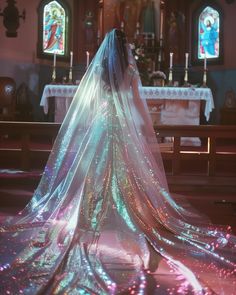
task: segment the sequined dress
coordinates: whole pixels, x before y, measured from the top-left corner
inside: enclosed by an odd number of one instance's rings
[[[138,73],[131,55],[129,57],[129,66],[122,77],[122,58],[114,31],[110,31],[105,38],[79,87],[57,137],[39,185],[27,207],[16,216],[3,220],[0,229],[0,286],[1,294],[70,294],[226,294],[234,294],[236,280],[235,275],[236,243],[230,227],[215,226],[184,202],[178,203],[169,192],[157,143],[145,102],[138,95]],[[150,150],[150,142],[157,145],[154,153]],[[153,261],[157,261],[155,269],[148,270]],[[104,59],[108,65],[104,68]]]

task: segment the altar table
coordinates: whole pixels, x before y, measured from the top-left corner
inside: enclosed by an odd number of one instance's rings
[[[214,103],[212,93],[209,88],[173,87],[140,87],[140,95],[143,99],[147,99],[149,110],[154,124],[181,125],[200,125],[200,101],[205,101],[204,114],[208,122],[210,114],[214,107]],[[54,118],[55,122],[62,122],[78,87],[78,85],[46,85],[39,105],[43,107],[45,115],[48,113],[48,100],[53,97],[55,98],[55,116]],[[200,141],[199,138],[181,138],[181,144],[185,144],[200,145]]]

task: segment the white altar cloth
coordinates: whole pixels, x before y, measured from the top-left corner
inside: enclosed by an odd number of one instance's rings
[[[200,102],[201,100],[205,101],[205,105],[204,114],[208,122],[210,114],[214,107],[214,103],[212,93],[209,88],[160,87],[140,87],[140,95],[142,99],[146,99],[153,122],[153,124],[182,125],[200,125]],[[78,85],[46,85],[44,89],[40,104],[43,108],[46,115],[49,107],[48,101],[51,97],[55,97],[55,107],[54,122],[62,122],[67,112],[78,87]],[[199,138],[189,138],[181,138],[181,144],[186,145],[194,145],[198,146],[202,144]],[[165,138],[166,142],[172,140],[171,138]]]
[[[140,94],[142,98],[151,99],[155,99],[176,100],[192,100],[190,101],[199,100],[203,100],[205,101],[205,105],[204,114],[206,118],[207,122],[209,119],[211,111],[214,109],[214,102],[212,93],[210,89],[208,88],[203,88],[181,87],[141,87],[140,90]]]
[[[40,104],[43,108],[44,109],[44,113],[47,114],[49,106],[48,99],[54,97],[56,98],[55,103],[55,121],[58,122],[62,122],[76,92],[78,87],[78,85],[67,85],[47,84],[49,85],[45,85],[43,93],[41,99]]]
[[[188,87],[190,88],[178,87],[140,87],[140,94],[143,99],[154,99],[177,100],[205,100],[205,107],[204,114],[208,122],[210,113],[214,107],[214,103],[212,93],[209,88],[194,88]],[[50,97],[54,97],[67,99],[67,104],[70,103],[79,85],[49,85],[51,84],[45,86],[40,103],[40,106],[43,106],[45,115],[48,113],[48,100]]]

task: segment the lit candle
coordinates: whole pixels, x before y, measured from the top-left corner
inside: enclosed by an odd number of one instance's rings
[[[204,70],[208,69],[207,68],[207,59],[205,54],[204,59]]]
[[[73,65],[73,52],[71,50],[70,55],[70,67],[74,66]]]
[[[188,69],[188,61],[189,53],[185,53],[185,68]]]
[[[89,61],[90,55],[89,51],[86,51],[86,57],[87,55],[86,64],[87,69],[89,65]]]
[[[53,67],[56,67],[56,51],[54,51],[53,62]]]
[[[173,65],[173,53],[170,53],[170,69],[172,69]]]

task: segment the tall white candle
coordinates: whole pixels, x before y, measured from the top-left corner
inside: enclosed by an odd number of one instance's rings
[[[56,52],[54,50],[53,62],[53,66],[56,67]]]
[[[163,11],[161,8],[160,15],[160,39],[163,39]]]
[[[185,68],[188,69],[188,61],[189,53],[185,53]]]
[[[173,53],[170,53],[170,67],[172,70],[173,64]]]
[[[86,61],[86,66],[88,69],[89,63],[90,55],[89,51],[86,51],[86,58],[87,56]]]
[[[208,69],[207,68],[207,59],[205,54],[204,59],[204,70]]]
[[[70,67],[74,66],[73,65],[73,52],[71,50],[70,55]]]

